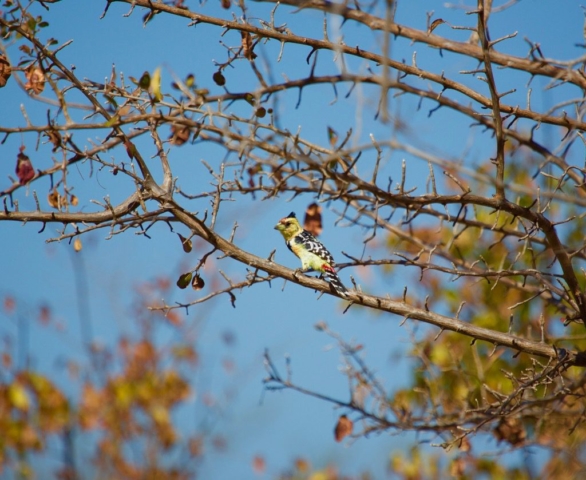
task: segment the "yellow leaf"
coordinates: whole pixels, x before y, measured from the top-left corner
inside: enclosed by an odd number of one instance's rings
[[[153,73],[150,84],[155,101],[160,102],[163,97],[161,91],[161,70],[158,66]]]
[[[8,395],[9,399],[13,406],[20,410],[25,411],[29,410],[30,404],[30,400],[28,395],[24,387],[18,383],[14,383],[8,387]]]
[[[164,406],[160,405],[155,405],[151,407],[150,412],[155,423],[161,425],[170,423],[170,419],[169,412]]]

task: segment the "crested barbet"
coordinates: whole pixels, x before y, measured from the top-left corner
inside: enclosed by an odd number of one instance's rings
[[[332,256],[322,243],[318,240],[309,232],[303,229],[298,221],[294,212],[291,212],[288,216],[281,219],[274,228],[280,232],[283,236],[289,249],[301,260],[302,265],[301,270],[305,272],[315,271],[321,273],[323,277],[330,285],[339,296],[346,298],[348,291],[339,278],[335,270],[335,263]]]

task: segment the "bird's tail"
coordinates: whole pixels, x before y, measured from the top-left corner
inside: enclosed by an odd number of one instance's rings
[[[343,285],[338,276],[336,272],[332,270],[333,271],[326,270],[323,274],[324,279],[330,284],[338,295],[346,299],[348,295],[348,289]]]

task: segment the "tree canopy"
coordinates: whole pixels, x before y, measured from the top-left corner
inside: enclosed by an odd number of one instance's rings
[[[0,131],[2,159],[0,218],[6,263],[26,264],[27,251],[8,243],[22,224],[30,245],[69,245],[77,288],[68,294],[81,320],[82,355],[89,360],[74,383],[66,385],[32,362],[21,299],[38,294],[56,302],[60,294],[46,290],[27,292],[25,279],[11,277],[3,287],[4,316],[11,321],[1,350],[4,369],[0,387],[0,469],[30,476],[39,468],[34,458],[54,441],[66,451],[58,471],[64,478],[86,478],[81,458],[92,458],[97,476],[136,478],[188,478],[198,470],[207,442],[222,450],[225,439],[205,437],[206,428],[183,428],[176,418],[200,389],[193,372],[206,373],[194,331],[221,303],[264,345],[262,398],[274,400],[276,390],[334,408],[327,436],[352,448],[375,437],[410,434],[412,448],[389,447],[385,468],[402,478],[504,476],[577,477],[585,471],[584,389],[586,298],[584,293],[586,177],[583,108],[586,87],[583,12],[577,5],[481,0],[438,6],[436,2],[231,1],[211,2],[128,0],[104,1],[88,25],[74,18],[73,2],[3,0],[0,21]],[[93,242],[101,245],[94,255],[108,257],[121,236],[129,239],[118,260],[126,271],[148,271],[148,280],[133,274],[132,333],[99,343],[96,322],[89,321],[91,291],[99,290],[83,263]],[[309,231],[330,247],[349,295],[343,300],[317,275],[302,274],[273,225],[293,209]],[[323,375],[342,377],[346,386],[343,391],[319,380],[304,383],[293,357],[284,357],[264,329],[297,322],[302,334],[336,346],[342,360]],[[274,474],[283,478],[338,477],[345,472],[315,468],[301,458]],[[35,330],[53,321],[59,306],[42,309]],[[75,449],[84,435],[91,439],[91,452]],[[265,458],[254,458],[253,470],[265,472]],[[351,319],[356,330],[346,336],[343,324]],[[308,371],[320,361],[307,352]],[[383,333],[367,342],[373,328]],[[387,360],[373,365],[371,354]]]

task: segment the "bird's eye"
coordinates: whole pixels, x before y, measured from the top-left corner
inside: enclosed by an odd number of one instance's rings
[[[291,222],[285,222],[287,223],[284,225],[289,226],[291,225]]]

